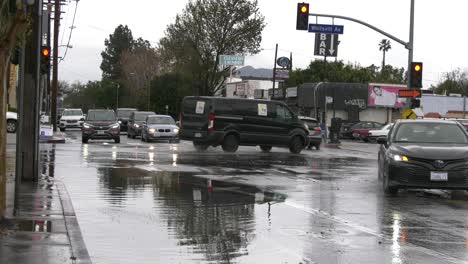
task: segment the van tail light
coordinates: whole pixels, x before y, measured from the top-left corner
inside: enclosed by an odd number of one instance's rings
[[[321,128],[320,127],[316,127],[315,129],[314,127],[314,131],[319,132],[321,132]]]
[[[208,131],[213,131],[214,129],[214,125],[215,115],[213,114],[209,114],[208,121]]]

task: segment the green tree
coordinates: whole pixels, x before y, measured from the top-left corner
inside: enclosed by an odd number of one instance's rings
[[[468,72],[464,71],[457,69],[450,72],[445,73],[441,81],[437,85],[429,87],[437,94],[447,95],[453,93],[457,94],[461,94],[464,96],[468,96]]]
[[[389,40],[387,39],[382,39],[380,43],[379,44],[379,50],[383,52],[382,67],[382,73],[384,69],[385,68],[385,64],[386,52],[388,52],[391,48],[391,44]]]
[[[259,11],[257,0],[195,0],[189,2],[181,14],[176,17],[176,21],[168,26],[165,33],[165,37],[160,40],[160,47],[164,65],[167,65],[166,72],[177,70],[192,78],[195,93],[201,95],[213,95],[223,87],[223,80],[228,74],[228,68],[219,66],[219,54],[254,54],[260,52],[261,34],[265,26],[264,18]]]
[[[175,117],[177,116],[180,111],[180,107],[183,97],[191,95],[191,80],[185,76],[181,74],[177,73],[168,73],[160,76],[155,77],[151,83],[151,94],[153,95],[151,98],[151,109],[157,113],[161,114],[165,114],[166,111],[165,106],[167,105],[169,108],[169,113]]]
[[[287,86],[296,86],[308,82],[336,82],[359,83],[371,83],[376,82],[380,83],[401,84],[405,83],[404,68],[395,68],[390,65],[386,65],[383,71],[379,72],[377,66],[373,65],[367,67],[363,67],[358,64],[346,64],[341,61],[333,62],[328,62],[321,60],[316,60],[311,62],[309,66],[305,69],[298,69],[294,70],[290,73],[290,77],[287,82]]]
[[[110,35],[108,39],[105,39],[105,50],[101,54],[102,58],[102,62],[100,66],[103,73],[103,79],[107,79],[116,81],[120,79],[122,75],[122,67],[120,63],[122,53],[127,50],[131,50],[133,48],[134,42],[133,36],[131,31],[127,25],[119,25],[115,30],[113,34]]]

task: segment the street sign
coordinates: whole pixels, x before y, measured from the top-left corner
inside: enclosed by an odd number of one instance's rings
[[[417,89],[403,89],[398,91],[398,97],[403,98],[420,98],[421,96],[421,90]]]
[[[220,65],[231,66],[243,66],[245,57],[244,56],[236,55],[219,55],[219,63]]]
[[[277,64],[282,67],[285,68],[289,66],[290,65],[290,61],[289,58],[285,57],[281,57],[277,59]]]
[[[417,115],[412,109],[408,109],[403,112],[402,117],[404,119],[416,119],[417,117]]]
[[[289,79],[289,70],[281,69],[276,69],[275,76],[276,79]]]
[[[314,55],[321,56],[332,57],[336,57],[338,52],[338,42],[339,42],[337,34],[328,34],[316,33],[315,44],[315,48]]]
[[[315,33],[335,34],[343,34],[344,30],[344,26],[340,25],[334,25],[316,24],[309,24],[309,27],[308,32]]]

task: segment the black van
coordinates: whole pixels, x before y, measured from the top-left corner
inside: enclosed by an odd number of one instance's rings
[[[190,96],[183,99],[180,117],[180,139],[192,141],[197,150],[205,150],[210,146],[221,146],[225,152],[235,152],[239,145],[250,146],[260,146],[263,152],[269,152],[273,146],[288,147],[292,153],[300,153],[308,143],[308,131],[304,124],[297,117],[284,103],[275,101],[244,99],[235,99],[219,97],[196,97]]]

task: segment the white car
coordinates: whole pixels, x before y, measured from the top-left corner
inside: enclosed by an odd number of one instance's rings
[[[64,109],[64,110],[60,119],[59,128],[60,126],[60,131],[64,131],[68,128],[81,128],[85,120],[85,117],[81,109]]]
[[[383,136],[387,136],[391,128],[393,127],[394,123],[390,123],[377,130],[373,130],[369,131],[369,133],[368,138],[369,142],[376,142],[377,138]]]
[[[16,133],[17,127],[17,122],[18,116],[17,118],[17,113],[13,112],[7,112],[6,116],[7,122],[7,133]]]

